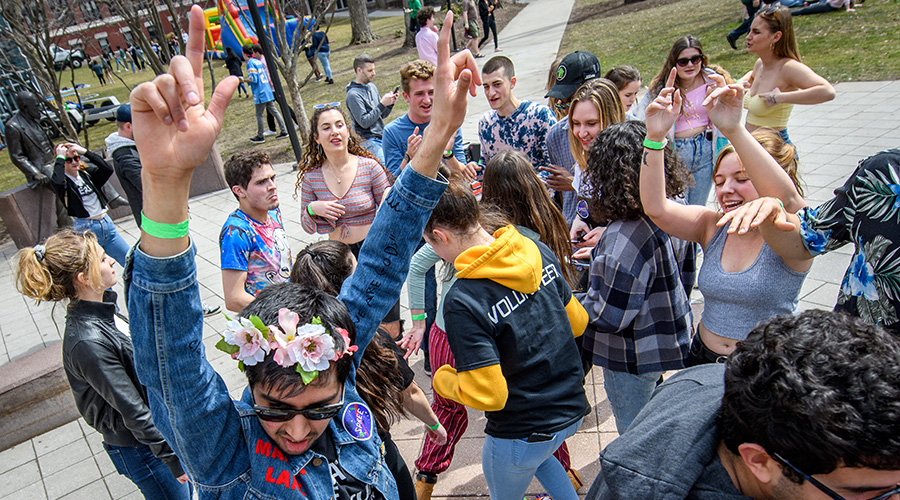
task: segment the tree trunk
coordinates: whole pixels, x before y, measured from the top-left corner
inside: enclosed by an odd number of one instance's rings
[[[415,34],[410,29],[410,23],[411,19],[409,13],[405,12],[404,8],[405,37],[403,48],[415,48]]]
[[[350,44],[363,44],[372,42],[377,38],[373,31],[368,17],[368,13],[366,5],[366,0],[348,0],[349,12],[352,34]]]

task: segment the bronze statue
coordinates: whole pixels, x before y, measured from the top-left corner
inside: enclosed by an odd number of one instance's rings
[[[49,183],[55,157],[52,143],[42,128],[39,122],[41,115],[41,104],[38,96],[28,91],[21,91],[16,95],[15,100],[19,109],[6,123],[7,144],[12,162],[26,177],[28,187],[33,189],[39,185]]]

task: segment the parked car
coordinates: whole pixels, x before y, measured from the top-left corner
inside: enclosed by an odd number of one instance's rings
[[[79,68],[89,59],[82,49],[68,50],[54,45],[50,45],[50,51],[54,58],[54,65],[56,70],[60,71],[67,68],[70,64],[74,68]]]

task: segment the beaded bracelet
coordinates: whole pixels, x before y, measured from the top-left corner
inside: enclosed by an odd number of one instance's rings
[[[142,221],[141,228],[144,232],[151,236],[164,239],[177,239],[188,235],[188,227],[189,219],[177,224],[160,223],[149,219],[141,210],[141,217]]]

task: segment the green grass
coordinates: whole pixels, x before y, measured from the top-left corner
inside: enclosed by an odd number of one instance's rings
[[[683,35],[692,34],[699,37],[711,62],[720,65],[738,78],[751,69],[757,57],[743,50],[733,51],[725,40],[725,35],[740,23],[743,6],[737,1],[684,0],[614,17],[589,16],[593,12],[621,4],[621,0],[577,0],[559,51],[561,56],[576,50],[589,50],[599,57],[603,70],[622,64],[630,64],[640,69],[645,86],[659,70],[674,40]],[[838,12],[794,18],[794,27],[804,62],[831,82],[893,80],[900,79],[900,36],[896,33],[900,21],[900,0],[868,0],[853,13]]]

